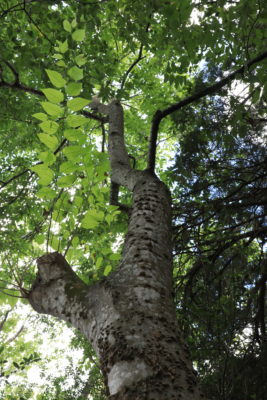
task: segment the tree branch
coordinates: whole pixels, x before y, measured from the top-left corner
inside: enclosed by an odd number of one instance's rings
[[[8,62],[4,60],[3,62],[7,65],[12,72],[15,78],[14,82],[13,83],[7,82],[4,80],[2,76],[1,77],[0,83],[0,87],[7,87],[11,89],[19,90],[36,95],[44,97],[44,93],[41,91],[37,89],[26,86],[21,83],[19,78],[19,74],[14,67],[13,65]],[[106,123],[108,118],[104,118],[85,110],[84,109],[81,113],[81,114],[88,118],[96,120],[101,122],[102,123]]]
[[[107,292],[104,285],[104,280],[89,286],[84,283],[75,273],[62,255],[57,252],[45,254],[37,260],[38,273],[29,293],[25,295],[31,305],[37,312],[51,315],[68,322],[81,331],[91,342],[97,352],[97,340],[98,336],[96,332],[99,328],[95,322],[106,315],[103,311],[107,307],[108,301],[107,296],[111,296]]]
[[[3,327],[7,319],[9,314],[11,311],[12,310],[10,310],[6,311],[6,312],[3,319],[0,323],[0,333],[3,329]]]
[[[148,163],[147,168],[153,172],[155,167],[156,145],[159,127],[161,120],[167,116],[196,101],[208,95],[214,94],[223,87],[228,84],[235,79],[237,75],[242,74],[246,71],[251,67],[266,59],[267,57],[267,51],[266,51],[253,59],[235,71],[231,73],[226,77],[212,85],[174,104],[163,110],[157,110],[153,117],[152,122],[150,140],[150,145],[148,157]]]
[[[122,90],[129,75],[132,70],[138,63],[140,61],[146,57],[144,56],[142,56],[143,47],[144,47],[142,43],[139,50],[139,52],[138,57],[136,59],[130,66],[127,71],[126,71],[124,75],[121,83],[120,90]]]
[[[14,180],[18,178],[28,172],[32,172],[31,173],[30,177],[35,173],[29,170],[31,169],[28,168],[18,174],[14,176],[8,180],[3,182],[1,182],[0,190],[6,186]],[[55,151],[53,153],[55,156],[62,148],[67,142],[67,141],[66,137],[59,145]],[[43,164],[44,162],[42,161],[40,161],[35,164],[34,165],[34,166]]]

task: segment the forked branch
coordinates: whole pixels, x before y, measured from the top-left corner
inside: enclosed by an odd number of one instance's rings
[[[208,95],[212,95],[235,79],[239,75],[243,74],[253,66],[255,67],[258,63],[266,59],[267,57],[267,51],[266,51],[253,59],[227,76],[214,84],[209,86],[202,90],[170,106],[163,110],[157,110],[153,117],[150,136],[150,144],[148,158],[148,163],[147,168],[152,171],[154,171],[155,165],[157,139],[160,123],[162,119],[169,115],[198,100]]]

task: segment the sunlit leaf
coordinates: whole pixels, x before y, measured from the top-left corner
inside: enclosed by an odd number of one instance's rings
[[[60,88],[66,85],[66,81],[59,72],[53,70],[47,69],[46,68],[46,72],[51,82],[55,87]]]
[[[88,122],[86,118],[82,116],[78,115],[69,115],[66,120],[67,124],[71,127],[78,127],[83,125],[87,122]]]
[[[83,41],[85,37],[85,29],[79,29],[75,30],[72,34],[72,36],[73,40],[77,41],[80,42],[78,41]]]
[[[64,28],[67,32],[71,32],[72,28],[72,27],[69,21],[68,20],[64,20],[63,22],[63,26]]]
[[[40,128],[45,132],[51,134],[55,134],[53,133],[57,132],[59,125],[54,121],[48,120],[39,124]]]
[[[64,96],[62,92],[58,90],[50,88],[45,88],[47,89],[41,89],[42,91],[45,95],[49,102],[55,103],[59,103],[63,101],[64,100]]]
[[[79,97],[72,99],[67,102],[67,106],[70,110],[75,111],[81,110],[83,108],[87,105],[89,104],[89,100]]]
[[[79,68],[76,66],[73,67],[68,70],[68,74],[73,80],[78,81],[82,79],[83,77],[83,70]]]
[[[41,132],[38,136],[41,142],[45,144],[46,146],[52,150],[54,150],[56,149],[58,145],[58,141],[56,137],[48,134],[42,133]]]
[[[76,96],[81,93],[82,87],[82,83],[74,82],[72,82],[67,85],[66,90],[67,94],[69,94],[71,96]]]
[[[41,105],[43,108],[47,113],[48,114],[52,116],[57,117],[62,115],[64,111],[61,107],[53,103],[47,102],[41,102]]]

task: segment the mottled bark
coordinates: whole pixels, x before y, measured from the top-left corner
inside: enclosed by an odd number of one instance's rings
[[[112,171],[112,178],[116,184],[127,186],[133,193],[133,204],[121,262],[116,271],[93,286],[87,286],[79,279],[61,255],[57,253],[48,254],[38,260],[38,275],[30,294],[29,299],[34,309],[40,312],[50,314],[67,321],[84,333],[93,346],[100,359],[109,399],[116,400],[198,400],[203,398],[198,388],[186,347],[179,332],[172,292],[172,253],[171,230],[171,201],[168,189],[151,171],[135,171],[131,169],[123,138],[123,115],[121,105],[113,101],[109,107],[110,130],[109,135],[109,148]]]

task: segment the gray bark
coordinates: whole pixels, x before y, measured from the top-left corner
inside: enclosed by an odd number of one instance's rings
[[[92,344],[100,359],[101,366],[107,389],[108,398],[114,400],[198,400],[204,397],[200,392],[188,353],[178,327],[172,292],[172,252],[171,229],[171,198],[167,188],[151,171],[132,171],[123,136],[123,111],[119,102],[113,101],[106,110],[109,118],[109,150],[112,172],[112,180],[117,184],[125,186],[133,192],[133,203],[121,261],[116,271],[92,286],[88,286],[78,278],[61,254],[55,253],[45,255],[38,260],[38,274],[29,296],[29,301],[36,311],[52,315],[67,321],[82,332]]]

